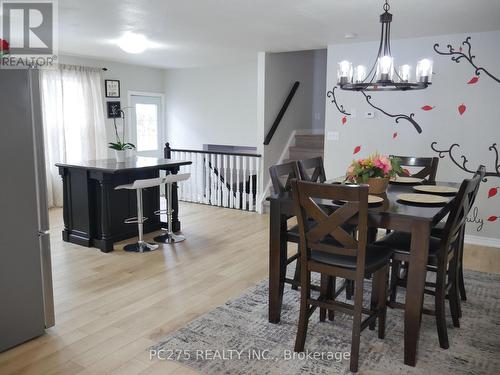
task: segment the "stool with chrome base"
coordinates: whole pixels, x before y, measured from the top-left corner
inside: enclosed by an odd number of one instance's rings
[[[182,174],[172,174],[168,175],[164,178],[166,186],[167,210],[161,210],[154,212],[158,215],[167,214],[167,233],[156,237],[154,239],[155,242],[170,244],[168,243],[174,243],[184,241],[185,237],[181,235],[177,235],[173,233],[172,216],[173,211],[171,201],[172,203],[172,190],[173,184],[182,181],[189,179],[191,174],[189,173]]]
[[[159,186],[165,183],[165,178],[154,178],[152,179],[148,179],[136,180],[131,184],[122,185],[115,187],[115,190],[125,189],[130,190],[136,190],[137,196],[137,217],[130,218],[125,220],[125,223],[130,224],[138,224],[138,242],[124,246],[124,251],[137,252],[143,252],[155,250],[160,246],[143,241],[143,224],[148,218],[143,216],[143,204],[142,189]]]

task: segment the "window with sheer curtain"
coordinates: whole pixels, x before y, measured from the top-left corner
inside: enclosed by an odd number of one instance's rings
[[[91,160],[105,158],[107,153],[107,144],[103,105],[104,101],[103,94],[102,74],[100,69],[85,67],[65,65],[60,64],[57,69],[44,70],[40,71],[42,107],[48,190],[49,206],[62,206],[63,201],[62,192],[62,181],[54,164],[60,162],[69,162],[81,160]]]

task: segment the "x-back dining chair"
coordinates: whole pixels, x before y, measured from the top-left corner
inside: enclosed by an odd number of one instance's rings
[[[367,327],[373,330],[378,319],[378,337],[385,338],[386,297],[389,261],[393,251],[385,247],[367,244],[368,196],[368,185],[354,186],[316,183],[291,180],[294,205],[299,224],[301,273],[300,280],[301,291],[300,314],[295,345],[295,352],[302,352],[304,348],[309,318],[316,308],[320,307],[320,320],[324,321],[327,309],[331,321],[335,310],[353,315],[350,369],[353,373],[357,371],[359,358],[360,332]],[[336,277],[355,280],[354,305],[337,301],[334,286]],[[373,275],[372,282],[371,307],[367,309],[363,308],[363,294],[364,278],[369,275]],[[320,296],[316,298],[311,298],[311,272],[320,272],[322,282]],[[344,230],[342,226],[353,217],[357,217],[358,229],[358,236],[356,237]],[[346,202],[334,211],[318,204],[318,200]],[[312,228],[309,223],[311,218],[316,222]],[[369,316],[362,321],[362,314]]]
[[[401,156],[391,155],[392,157],[396,157],[400,159],[402,167],[415,167],[422,168],[409,176],[424,179],[431,183],[435,182],[439,161],[439,157],[423,157],[405,156]]]
[[[436,272],[436,282],[426,282],[424,293],[434,295],[434,310],[423,309],[423,312],[435,315],[440,346],[445,349],[449,348],[445,309],[445,302],[448,297],[454,327],[460,327],[460,307],[458,285],[459,259],[459,241],[467,216],[482,177],[478,174],[471,179],[464,180],[461,185],[448,215],[441,238],[430,237],[429,242],[428,271]],[[392,277],[399,274],[398,269],[400,261],[409,262],[410,258],[411,234],[394,231],[374,244],[386,246],[394,250],[391,275],[391,288],[405,287],[407,275],[404,279]],[[402,305],[396,302],[396,294],[391,292],[391,306],[396,307],[402,307]]]
[[[298,161],[298,165],[301,176],[301,179],[305,181],[325,183],[326,179],[326,175],[324,167],[323,158],[320,156],[312,158]]]

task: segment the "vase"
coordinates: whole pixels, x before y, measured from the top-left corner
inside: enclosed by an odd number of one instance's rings
[[[114,150],[115,152],[115,157],[117,162],[119,163],[123,163],[125,161],[126,151],[124,150]]]
[[[387,177],[377,177],[373,178],[368,178],[367,183],[369,186],[369,193],[372,194],[382,194],[386,192],[388,184],[389,184],[389,178]]]

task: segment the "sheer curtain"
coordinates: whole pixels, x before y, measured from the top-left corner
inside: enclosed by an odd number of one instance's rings
[[[62,180],[54,163],[106,158],[107,152],[107,144],[103,105],[104,101],[103,95],[102,74],[100,69],[85,67],[65,65],[59,65],[57,69],[40,70],[43,123],[44,127],[45,147],[49,206],[62,206],[63,201],[62,190]]]

